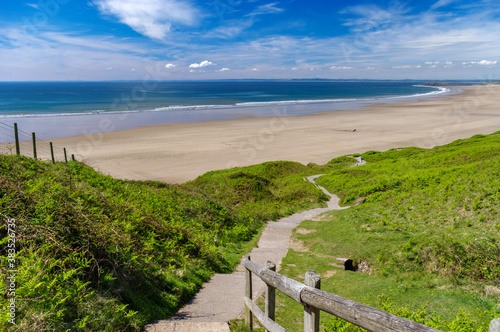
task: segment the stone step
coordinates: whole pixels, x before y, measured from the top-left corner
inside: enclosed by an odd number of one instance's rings
[[[187,322],[164,321],[155,324],[147,325],[145,328],[145,332],[230,332],[229,328],[228,323],[222,322]]]

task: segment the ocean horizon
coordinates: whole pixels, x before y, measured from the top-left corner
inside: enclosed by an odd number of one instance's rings
[[[289,116],[297,116],[335,110],[355,109],[374,104],[413,101],[449,94],[460,90],[441,87],[421,85],[426,81],[352,81],[318,80],[225,80],[223,81],[183,81],[149,82],[145,81],[109,82],[0,82],[0,122],[10,125],[16,122],[27,132],[36,132],[39,137],[44,139],[74,136],[83,134],[135,128],[139,126],[159,124],[184,123],[232,119],[243,116],[258,117]],[[102,120],[112,124],[103,129]]]

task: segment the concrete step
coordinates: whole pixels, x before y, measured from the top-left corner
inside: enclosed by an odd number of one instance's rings
[[[183,322],[167,321],[163,321],[155,324],[148,325],[144,328],[146,332],[230,332],[229,328],[228,323],[222,322]]]

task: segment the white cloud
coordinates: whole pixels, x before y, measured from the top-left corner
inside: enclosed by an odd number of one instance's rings
[[[121,79],[141,79],[148,74],[147,68],[153,68],[154,72],[164,78],[163,72],[159,69],[165,67],[154,60],[150,55],[160,55],[164,50],[158,50],[153,47],[146,47],[147,44],[128,41],[107,35],[78,36],[73,32],[66,33],[54,31],[35,34],[27,34],[19,29],[6,29],[0,28],[0,42],[5,46],[0,49],[0,71],[6,78],[16,80],[98,80]],[[132,72],[130,68],[136,69]]]
[[[171,28],[172,23],[190,26],[196,24],[197,10],[186,1],[170,0],[143,0],[139,1],[133,0],[94,0],[93,2],[102,13],[114,16],[118,18],[120,22],[129,26],[134,30],[139,33],[154,39],[164,39]]]
[[[258,8],[246,16],[252,16],[269,14],[273,14],[280,13],[284,11],[284,9],[275,6],[279,3],[275,2],[264,5],[259,6]]]
[[[485,65],[487,66],[492,65],[496,65],[497,63],[497,61],[481,60],[483,61],[479,61],[478,64],[481,65]]]
[[[215,64],[209,61],[205,60],[198,64],[199,63],[194,63],[189,66],[189,68],[200,68],[208,66],[215,65]]]
[[[333,70],[350,70],[354,69],[353,67],[349,66],[331,66],[330,69]]]
[[[399,66],[394,66],[391,68],[396,69],[417,69],[421,68],[421,65],[397,65]]]
[[[427,11],[417,15],[411,14],[396,4],[395,8],[391,4],[384,9],[373,5],[361,5],[348,8],[345,13],[358,16],[358,18],[348,19],[346,25],[351,27],[351,40],[345,38],[343,51],[351,61],[368,57],[381,62],[385,60],[394,61],[402,60],[416,62],[423,58],[430,58],[443,61],[449,60],[460,61],[464,58],[491,57],[497,56],[500,49],[500,37],[496,32],[500,27],[499,21],[493,18],[498,11],[487,9],[479,5],[472,5],[460,15],[451,15],[451,6],[449,12]],[[436,1],[435,9],[446,5],[455,6],[452,1]],[[426,65],[438,65],[435,63],[426,63]]]
[[[230,69],[228,68],[223,68],[219,70],[220,72],[225,71],[230,71]]]
[[[170,69],[174,68],[177,66],[174,64],[170,63],[166,65],[165,64],[165,68]]]
[[[439,0],[431,6],[431,10],[433,10],[442,7],[446,6],[455,1],[456,0]]]
[[[91,79],[126,79],[125,70],[129,79],[139,79],[145,75],[145,69],[152,64],[158,67],[158,74],[181,80],[191,68],[198,73],[203,64],[223,64],[234,72],[235,68],[246,68],[248,77],[274,78],[283,76],[283,71],[277,69],[285,67],[292,73],[307,77],[309,67],[303,63],[312,64],[322,73],[310,72],[315,75],[329,77],[390,78],[420,78],[431,73],[437,78],[473,78],[488,75],[500,77],[500,65],[496,60],[500,51],[500,22],[491,18],[500,11],[490,13],[472,4],[458,15],[453,15],[454,4],[450,4],[450,12],[439,11],[406,12],[402,9],[390,8],[396,1],[390,1],[386,8],[365,6],[358,6],[347,12],[350,33],[328,37],[318,37],[312,34],[306,37],[295,37],[268,30],[230,41],[226,40],[240,35],[261,18],[272,18],[264,16],[246,16],[243,11],[231,12],[233,20],[217,21],[207,21],[195,31],[177,29],[183,21],[166,20],[160,21],[157,14],[150,16],[137,11],[122,9],[123,15],[113,14],[110,6],[107,12],[120,18],[144,16],[143,27],[149,22],[168,25],[165,34],[171,39],[160,42],[136,38],[125,39],[111,36],[111,32],[106,35],[88,35],[86,31],[75,31],[57,32],[56,27],[24,36],[20,28],[17,38],[4,27],[0,28],[0,72],[8,78],[17,73],[16,79]],[[89,0],[96,4],[130,4],[133,9],[152,6],[153,1]],[[392,68],[391,66],[420,64],[428,70]],[[190,66],[184,71],[172,70],[165,66],[171,61],[177,64],[177,68]],[[155,0],[160,7],[175,0]],[[209,72],[218,72],[223,66],[214,66]],[[183,66],[177,59],[192,59]],[[257,73],[251,71],[256,64],[262,69]],[[225,40],[207,40],[208,35]],[[185,23],[196,23],[197,16]],[[200,59],[212,59],[197,63],[189,64]],[[115,68],[109,72],[105,70],[108,65]],[[130,68],[138,69],[131,76]],[[183,4],[188,7],[191,2],[186,0]],[[443,67],[454,64],[454,69]],[[239,23],[238,27],[232,27],[232,23]],[[54,74],[56,69],[62,73]],[[293,72],[292,67],[299,69]],[[332,70],[326,69],[333,65]]]
[[[341,13],[353,14],[361,17],[358,18],[346,20],[345,26],[353,26],[357,29],[372,29],[381,27],[396,23],[404,19],[403,15],[410,10],[394,2],[394,5],[392,5],[387,8],[382,8],[374,4],[362,5],[357,5],[348,7],[343,11]]]
[[[212,38],[216,38],[227,39],[234,38],[253,25],[254,21],[252,18],[244,20],[230,20],[226,21],[224,26],[218,27],[206,33],[203,37]]]

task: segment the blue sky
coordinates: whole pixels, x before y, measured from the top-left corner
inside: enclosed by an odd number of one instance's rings
[[[130,80],[153,79],[172,80],[185,79],[283,78],[380,79],[453,79],[500,80],[500,3],[495,0],[464,1],[458,0],[363,1],[279,0],[54,0],[3,1],[0,5],[0,81],[39,80]]]

